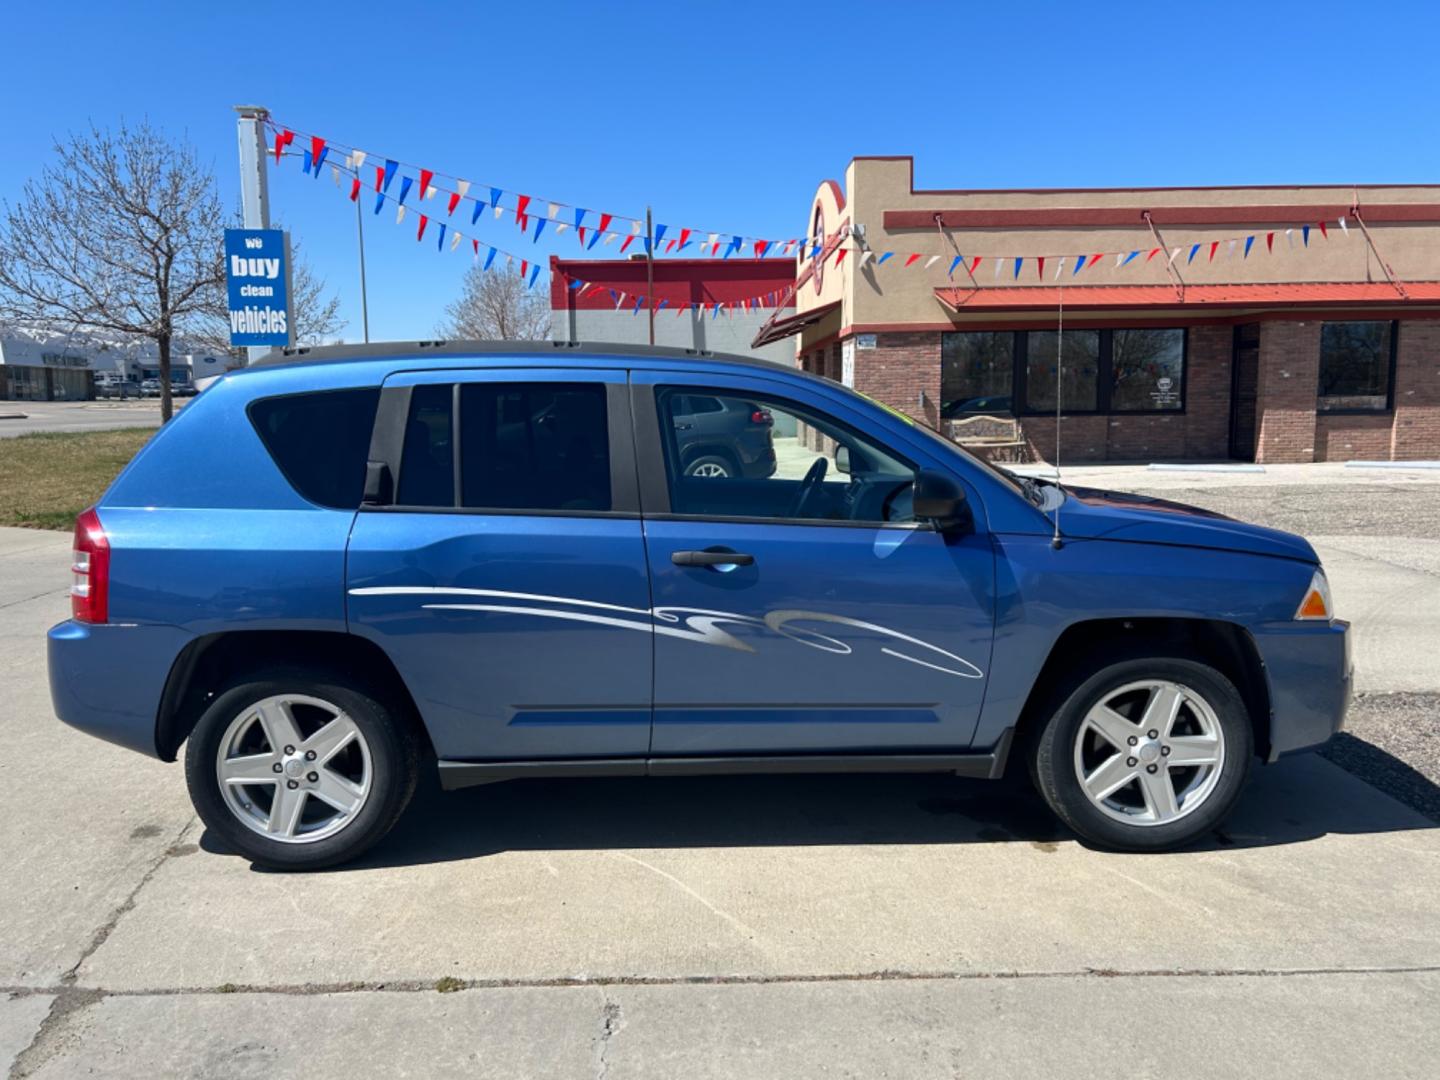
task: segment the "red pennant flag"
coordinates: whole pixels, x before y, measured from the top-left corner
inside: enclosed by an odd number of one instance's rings
[[[671,239],[671,240],[667,242],[666,252],[667,254],[673,251],[677,242],[675,239]]]
[[[1037,257],[1037,278],[1043,280],[1044,271],[1045,257]]]
[[[451,193],[447,207],[447,214],[452,216],[461,198],[460,192],[456,191]]]
[[[903,265],[903,266],[908,268],[910,266],[922,256],[918,253],[914,253],[909,256]]]
[[[688,228],[682,228],[679,240],[679,248],[682,249],[686,246],[687,242],[692,230]]]
[[[1102,257],[1103,253],[1098,253],[1091,256],[1090,261],[1090,265],[1093,266],[1097,264]]]
[[[359,193],[361,189],[361,181],[358,176],[352,179],[352,184],[349,197],[351,201],[357,201]]]
[[[969,270],[972,275],[981,262],[983,257],[979,256],[974,256],[969,266]]]
[[[522,279],[528,275],[528,261],[522,259],[520,271],[520,276]]]
[[[769,241],[757,240],[754,244],[755,253],[757,258],[763,258],[769,246]]]
[[[1149,252],[1145,261],[1148,262],[1152,260],[1162,249],[1158,247],[1156,247]]]
[[[602,213],[597,228],[597,232],[603,233],[607,230],[612,219],[612,215],[606,213]]]
[[[517,195],[517,203],[515,211],[517,222],[521,231],[526,231],[528,224],[528,219],[526,212],[531,197],[527,195]]]
[[[472,245],[475,255],[478,256],[479,243],[478,239],[472,239]]]
[[[422,213],[419,217],[419,221],[417,235],[417,241],[422,240],[428,224],[428,217]]]
[[[422,169],[419,175],[419,200],[424,199],[433,179],[434,174],[432,170]]]
[[[1273,253],[1273,247],[1274,231],[1267,233],[1266,239],[1267,245],[1267,251]]]
[[[838,266],[843,262],[848,250],[842,246],[838,250],[834,266]]]
[[[375,190],[378,194],[382,191],[384,174],[384,166],[375,166],[376,175],[375,182]]]
[[[322,152],[325,150],[326,141],[322,137],[316,136],[312,136],[311,141],[311,160],[316,168],[317,175]]]
[[[1325,221],[1321,221],[1317,224],[1320,230],[1323,238],[1328,240],[1328,233],[1326,223]]]
[[[579,244],[583,247],[585,243],[586,228],[580,225],[577,230]]]
[[[286,128],[276,136],[274,149],[277,166],[280,162],[283,151],[294,139],[294,132]],[[312,161],[314,156],[312,153]]]
[[[1218,240],[1211,243],[1209,253],[1209,261],[1213,262],[1220,243]]]
[[[633,241],[635,238],[635,234],[626,236],[619,250],[619,254],[623,254]]]

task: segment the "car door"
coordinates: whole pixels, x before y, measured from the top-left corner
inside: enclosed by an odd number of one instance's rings
[[[918,458],[867,433],[864,413],[795,384],[758,377],[635,371],[632,392],[656,633],[653,755],[760,754],[840,751],[916,751],[966,748],[971,742],[982,703],[993,637],[994,558],[981,507],[972,504],[973,527],[943,534],[908,512]],[[714,445],[697,446],[684,412],[701,395],[718,401],[747,424],[726,429]],[[727,472],[686,470],[696,457],[753,463]]]
[[[410,688],[442,759],[489,760],[645,756],[649,742],[652,660],[648,581],[638,502],[625,371],[586,369],[446,371],[396,374],[384,383],[372,447],[366,502],[355,519],[346,562],[349,626],[384,647]]]

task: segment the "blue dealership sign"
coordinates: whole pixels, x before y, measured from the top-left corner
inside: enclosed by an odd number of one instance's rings
[[[293,344],[293,313],[290,308],[291,290],[288,235],[281,229],[226,229],[224,235],[231,345],[239,347],[284,347]]]

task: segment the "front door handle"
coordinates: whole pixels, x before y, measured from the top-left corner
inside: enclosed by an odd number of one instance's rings
[[[678,566],[703,567],[731,565],[738,566],[749,566],[755,562],[753,555],[726,550],[707,549],[698,551],[676,551],[672,553],[671,562]]]

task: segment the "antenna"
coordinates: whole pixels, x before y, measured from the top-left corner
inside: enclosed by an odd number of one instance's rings
[[[1064,492],[1061,483],[1061,409],[1063,386],[1062,378],[1063,362],[1063,282],[1058,287],[1056,391],[1055,444],[1055,480],[1060,499],[1054,509],[1054,530],[1051,542],[1052,549],[1059,550],[1063,545],[1059,521],[1060,507],[1064,499]]]

